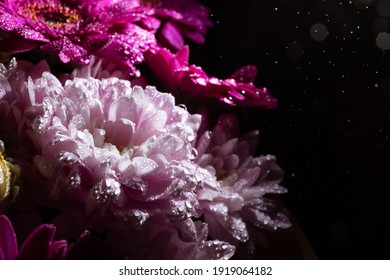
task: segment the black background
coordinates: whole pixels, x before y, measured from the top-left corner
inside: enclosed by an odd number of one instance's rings
[[[210,8],[215,26],[207,33],[206,44],[199,46],[191,45],[191,62],[201,66],[212,76],[227,77],[242,65],[255,64],[260,70],[255,84],[260,87],[266,86],[279,101],[279,108],[268,112],[260,109],[251,110],[243,121],[243,129],[259,129],[261,138],[259,152],[277,155],[279,165],[285,170],[284,186],[290,191],[283,199],[306,234],[319,259],[390,259],[390,222],[388,209],[390,194],[390,52],[387,34],[382,32],[389,32],[390,1],[361,0],[347,1],[258,0],[218,1],[202,1]]]

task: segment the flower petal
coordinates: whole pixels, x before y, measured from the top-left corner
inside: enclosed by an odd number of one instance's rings
[[[49,258],[50,249],[51,247],[55,232],[55,226],[47,224],[43,224],[34,230],[29,236],[23,244],[18,255],[18,259],[31,260],[36,259],[40,259],[44,260]]]
[[[17,245],[16,236],[14,232],[13,227],[11,223],[7,217],[3,215],[0,215],[0,250],[2,251],[3,259],[10,259],[8,260],[16,259],[18,252]]]
[[[180,50],[184,45],[184,40],[181,34],[174,24],[170,22],[166,22],[163,26],[160,31],[161,33],[160,39],[163,44],[168,46],[171,49]]]
[[[199,251],[195,258],[195,259],[202,260],[225,260],[229,259],[234,255],[235,251],[235,246],[232,245],[226,242],[221,241],[217,240],[212,240],[214,241],[205,241],[203,245],[201,246]]]
[[[73,44],[68,38],[64,37],[64,38],[54,41],[53,41],[48,44],[41,46],[41,50],[49,53],[53,55],[59,55],[62,62],[67,63],[71,61],[78,63],[85,63],[83,64],[89,63],[89,56],[87,52],[83,47]]]

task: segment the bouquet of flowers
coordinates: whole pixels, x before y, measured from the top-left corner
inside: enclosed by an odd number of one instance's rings
[[[189,48],[187,42],[203,44],[207,28],[212,26],[208,9],[196,0],[67,0],[0,0],[0,7],[0,140],[0,259],[225,259],[248,256],[264,243],[263,232],[289,228],[289,218],[268,195],[285,193],[286,189],[279,185],[283,174],[272,155],[255,155],[258,137],[258,131],[240,133],[239,119],[230,108],[249,107],[274,108],[277,102],[265,88],[258,88],[253,84],[256,74],[256,66],[245,66],[226,79],[211,77],[200,67],[189,63]]]

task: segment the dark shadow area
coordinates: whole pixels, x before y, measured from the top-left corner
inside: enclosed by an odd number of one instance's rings
[[[215,27],[208,32],[205,46],[192,46],[191,62],[201,66],[211,75],[226,77],[245,64],[255,64],[259,70],[256,85],[267,88],[280,102],[277,110],[267,111],[255,109],[244,112],[241,117],[244,129],[259,129],[261,137],[259,152],[275,154],[286,173],[283,183],[290,191],[284,197],[284,201],[302,228],[320,259],[388,259],[390,255],[390,225],[388,221],[390,189],[389,157],[390,153],[390,46],[389,23],[390,13],[382,1],[308,1],[243,0],[234,1],[203,1],[212,10]]]

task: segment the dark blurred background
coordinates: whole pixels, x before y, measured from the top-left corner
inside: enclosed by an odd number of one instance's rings
[[[290,192],[282,198],[299,223],[320,259],[390,259],[390,221],[389,217],[390,177],[390,0],[363,0],[343,1],[319,0],[253,0],[227,1],[216,0],[202,2],[210,8],[215,26],[207,32],[206,44],[192,47],[191,62],[201,66],[212,76],[227,77],[242,65],[253,64],[260,70],[255,84],[260,87],[266,86],[279,101],[278,109],[267,112],[257,109],[251,111],[243,117],[243,129],[259,129],[261,137],[259,152],[277,155],[279,165],[286,171],[283,184]]]

